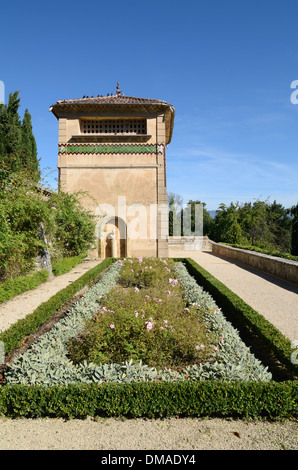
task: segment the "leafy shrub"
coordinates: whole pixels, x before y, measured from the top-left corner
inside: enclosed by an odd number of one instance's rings
[[[87,325],[84,331],[77,338],[70,340],[68,347],[70,358],[77,363],[85,360],[96,364],[107,363],[116,363],[130,360],[141,361],[149,366],[162,367],[180,367],[189,363],[198,363],[212,355],[213,349],[212,340],[204,323],[196,308],[191,306],[183,299],[181,287],[173,277],[175,273],[168,267],[173,265],[172,261],[139,258],[138,260],[127,260],[123,264],[118,283],[122,286],[135,286],[133,287],[117,287],[110,290],[106,297],[100,300],[101,307],[95,316]]]
[[[138,258],[130,259],[122,265],[121,275],[119,280],[119,284],[124,287],[133,287],[135,286],[141,288],[150,286],[151,287],[158,287],[160,283],[167,282],[170,277],[169,273],[173,266],[173,262],[171,260],[162,262],[157,258],[144,258],[140,257]]]
[[[42,241],[39,239],[38,232],[41,222],[51,224],[51,213],[50,208],[37,191],[21,174],[16,178],[9,180],[0,181],[0,280],[5,280],[27,274],[34,266],[35,259],[43,245]]]
[[[64,258],[56,261],[52,263],[52,271],[55,276],[58,276],[66,273],[73,269],[76,266],[82,262],[86,255],[84,253],[80,255],[68,258]]]
[[[80,192],[72,194],[60,192],[51,196],[48,203],[52,209],[52,217],[53,215],[52,225],[47,227],[48,235],[48,240],[52,246],[51,253],[54,259],[61,257],[74,257],[86,252],[94,246],[94,238],[95,224],[93,214],[82,206],[82,198],[87,196],[87,194]]]
[[[0,284],[0,303],[7,301],[15,296],[27,291],[34,289],[47,280],[49,276],[49,272],[46,270],[41,270],[29,276],[24,276],[13,279],[9,279],[6,281]]]
[[[36,258],[45,247],[44,242],[40,237],[39,232],[41,224],[43,224],[51,256],[53,261],[65,258],[81,255],[86,252],[94,246],[94,235],[95,223],[93,215],[82,206],[82,197],[88,196],[80,193],[72,194],[66,194],[61,191],[57,194],[53,194],[47,199],[41,194],[38,186],[28,180],[26,174],[19,173],[18,175],[10,175],[0,180],[0,281],[2,281],[31,273]]]

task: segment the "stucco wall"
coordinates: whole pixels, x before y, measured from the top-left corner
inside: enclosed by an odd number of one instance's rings
[[[59,148],[58,163],[60,188],[66,192],[85,191],[91,196],[83,200],[84,206],[101,218],[99,207],[105,205],[110,205],[114,207],[116,217],[122,215],[117,213],[119,197],[124,198],[130,211],[125,220],[127,224],[127,256],[168,256],[168,250],[167,238],[168,232],[168,223],[165,150],[166,138],[165,120],[163,114],[146,115],[147,123],[147,134],[146,141],[138,142],[138,137],[130,136],[119,137],[117,141],[114,136],[105,136],[106,140],[103,144],[101,137],[88,135],[82,136],[79,119],[82,116],[70,115],[59,118]],[[140,213],[135,216],[142,221],[139,237],[128,230],[132,226],[135,231],[135,226],[129,218],[134,219],[134,207],[139,204],[147,211],[142,220]],[[157,228],[152,235],[152,206],[159,206],[159,211],[153,223]],[[121,116],[113,117],[139,117],[136,113],[128,114],[124,112]],[[109,152],[101,151],[100,144],[106,145],[110,144]],[[102,117],[87,114],[83,117]],[[144,234],[144,223],[147,227],[145,239]],[[114,116],[109,113],[109,118]],[[101,248],[101,254],[105,251]]]

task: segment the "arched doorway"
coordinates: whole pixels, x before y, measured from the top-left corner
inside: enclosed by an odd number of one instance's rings
[[[105,258],[110,257],[119,257],[123,258],[127,256],[127,230],[125,222],[121,218],[117,217],[112,217],[107,220],[103,222],[102,226],[101,239],[101,257]]]

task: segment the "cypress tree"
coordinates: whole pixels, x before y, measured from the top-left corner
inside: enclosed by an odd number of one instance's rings
[[[37,158],[37,147],[35,138],[33,134],[31,116],[27,108],[24,114],[22,125],[22,150],[21,159],[23,167],[27,169],[31,177],[34,181],[38,181],[40,176],[39,167],[39,161]]]
[[[1,152],[1,164],[6,169],[15,172],[20,168],[20,157],[22,149],[22,140],[21,123],[18,112],[20,104],[20,98],[18,97],[19,91],[17,91],[9,95],[9,100],[7,105],[2,105],[0,122]]]
[[[19,90],[9,94],[9,100],[7,105],[0,104],[0,163],[2,169],[15,173],[19,171],[27,170],[29,178],[34,181],[38,181],[40,176],[39,165],[39,161],[37,158],[37,147],[32,128],[31,116],[27,108],[25,111],[22,123],[19,114],[20,101]]]

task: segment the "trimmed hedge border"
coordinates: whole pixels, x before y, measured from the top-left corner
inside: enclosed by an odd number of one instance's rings
[[[89,416],[107,416],[146,417],[151,418],[177,416],[225,417],[254,418],[258,417],[271,419],[297,417],[298,382],[294,380],[281,382],[234,382],[202,381],[136,383],[114,384],[110,383],[100,384],[73,384],[65,386],[32,386],[7,384],[0,387],[0,416],[33,418],[46,417],[82,418]],[[79,279],[55,295],[47,302],[41,305],[34,313],[19,321],[8,330],[0,335],[0,340],[4,341],[6,351],[8,345],[11,351],[19,344],[26,334],[30,334],[78,291],[97,277],[101,272],[116,260],[109,258],[86,273]],[[269,323],[234,294],[191,259],[176,259],[184,262],[190,273],[218,302],[224,308],[222,300],[234,314],[240,315],[245,325],[257,324],[255,331],[262,331],[261,338],[266,337],[268,344],[273,344],[273,338],[264,331],[265,326]],[[283,341],[284,337],[274,328],[279,340],[275,344],[275,348],[279,350],[284,359],[288,359],[287,348]]]
[[[280,362],[287,368],[294,379],[298,374],[298,367],[291,362],[291,355],[293,351],[291,341],[287,338],[271,323],[247,304],[239,297],[222,283],[194,261],[188,258],[178,260],[184,263],[188,271],[202,287],[206,289],[222,309],[226,316],[229,314],[232,322],[251,331],[260,338],[265,345],[272,351]]]
[[[49,279],[49,272],[44,269],[31,274],[27,275],[8,280],[0,283],[0,304],[9,300],[23,293],[34,289]],[[81,255],[68,258],[64,258],[60,260],[53,262],[52,267],[52,271],[54,276],[59,276],[63,274],[67,273],[83,261],[86,256],[85,254]]]
[[[40,305],[34,312],[19,320],[8,329],[1,333],[0,334],[0,341],[4,341],[5,353],[6,355],[10,353],[19,346],[21,342],[26,336],[31,334],[47,320],[51,317],[56,310],[60,308],[76,294],[80,290],[93,281],[100,275],[102,271],[111,265],[115,260],[112,258],[107,258],[98,265],[88,271],[75,281],[68,286],[57,293],[48,300]]]
[[[224,383],[211,381],[197,382],[190,382],[186,381],[177,383],[141,383],[115,384],[107,383],[102,385],[92,384],[76,384],[65,386],[54,386],[50,387],[18,385],[7,385],[0,387],[0,416],[35,418],[45,417],[82,418],[89,416],[125,416],[131,418],[145,417],[154,418],[175,416],[188,417],[228,417],[249,418],[265,417],[271,419],[297,417],[297,395],[298,389],[297,382],[272,383],[244,382]]]
[[[83,261],[86,256],[86,254],[82,254],[82,255],[75,256],[58,260],[52,263],[52,271],[54,275],[55,276],[57,276],[67,273],[79,264],[83,262]]]
[[[36,289],[39,285],[48,280],[49,276],[49,272],[46,270],[42,270],[27,276],[22,276],[14,279],[10,279],[0,284],[0,304],[9,300],[18,295],[30,290]]]

